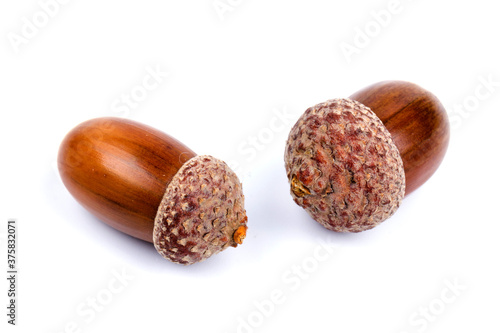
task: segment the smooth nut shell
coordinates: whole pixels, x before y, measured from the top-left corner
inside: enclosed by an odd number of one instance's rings
[[[149,242],[153,241],[154,220],[167,186],[184,163],[196,155],[193,151],[172,137],[153,128],[130,120],[110,117],[93,119],[80,124],[67,134],[59,148],[58,166],[63,182],[69,191],[81,205],[101,220],[114,228],[132,236]]]
[[[428,180],[437,169],[442,161],[448,146],[450,135],[450,127],[446,111],[436,96],[415,84],[403,81],[385,81],[374,84],[363,89],[350,96],[350,98],[363,104],[371,109],[383,123],[391,135],[402,157],[406,179],[406,195],[412,192]]]

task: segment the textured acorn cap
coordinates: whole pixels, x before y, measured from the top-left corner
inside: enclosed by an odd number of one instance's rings
[[[167,187],[156,216],[153,234],[154,246],[163,257],[174,262],[187,265],[202,261],[230,246],[235,247],[243,241],[247,229],[246,224],[247,219],[244,207],[244,198],[241,185],[235,173],[222,161],[210,156],[195,156],[181,167]]]
[[[405,178],[402,160],[390,134],[375,114],[367,107],[360,103],[350,99],[333,99],[310,108],[303,114],[291,130],[287,143],[285,154],[285,166],[291,189],[291,194],[295,202],[302,207],[318,222],[328,229],[340,232],[358,232],[371,229],[394,214],[405,194]]]

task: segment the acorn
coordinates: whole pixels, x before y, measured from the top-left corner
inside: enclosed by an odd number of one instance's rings
[[[437,169],[444,157],[449,142],[450,128],[446,111],[435,95],[412,83],[401,81],[384,81],[365,88],[347,98],[333,99],[307,109],[290,131],[285,150],[285,167],[293,200],[307,211],[312,218],[328,229],[338,232],[360,232],[373,228],[394,214],[399,207],[403,198],[425,183]]]
[[[153,243],[157,251],[165,258],[176,263],[187,265],[202,261],[230,246],[234,247],[241,244],[246,235],[247,221],[241,182],[225,162],[208,155],[199,156],[183,144],[167,134],[146,125],[130,120],[110,117],[93,119],[80,124],[68,133],[59,147],[58,167],[63,182],[67,189],[80,204],[99,219],[114,228],[134,237]]]

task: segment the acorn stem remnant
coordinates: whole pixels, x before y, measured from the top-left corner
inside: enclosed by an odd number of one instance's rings
[[[246,236],[247,226],[245,225],[241,225],[243,226],[238,227],[238,229],[234,232],[233,237],[234,242],[239,245],[240,244],[242,244]],[[238,245],[234,245],[235,248]]]

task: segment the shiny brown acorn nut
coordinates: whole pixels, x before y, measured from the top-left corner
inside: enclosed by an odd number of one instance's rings
[[[151,127],[129,120],[118,118],[97,118],[82,123],[68,133],[59,148],[58,167],[65,186],[79,203],[98,218],[112,227],[132,236],[153,243],[158,252],[165,258],[173,262],[187,265],[202,261],[230,246],[235,247],[245,239],[247,221],[241,184],[236,175],[224,162],[209,156],[198,156],[190,149],[172,137]]]
[[[385,81],[370,86],[354,94],[349,98],[330,100],[310,108],[301,116],[290,132],[285,151],[285,165],[293,199],[310,214],[312,218],[328,229],[340,232],[359,232],[373,228],[394,214],[404,197],[424,183],[436,170],[444,157],[449,141],[449,123],[445,109],[434,95],[414,84],[402,81]]]

